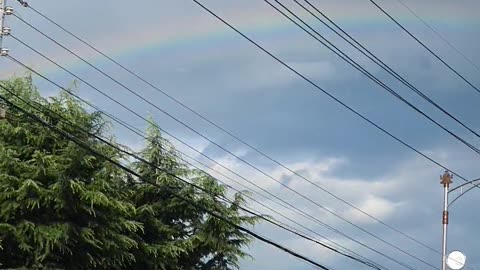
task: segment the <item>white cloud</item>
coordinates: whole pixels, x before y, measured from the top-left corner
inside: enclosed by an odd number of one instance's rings
[[[381,220],[388,220],[394,213],[397,209],[405,204],[400,203],[396,203],[374,195],[367,195],[367,199],[366,197],[361,204],[357,205],[359,209]],[[352,208],[345,212],[345,217],[351,221],[357,223],[363,224],[370,223],[375,223],[375,221],[366,215]]]
[[[334,176],[334,171],[348,167],[349,161],[344,158],[334,158],[319,159],[309,159],[298,162],[287,163],[286,166],[294,170],[369,214],[422,241],[431,245],[432,237],[421,232],[423,227],[430,231],[432,222],[429,218],[435,209],[432,205],[435,196],[425,188],[432,188],[432,182],[437,179],[442,170],[420,158],[415,157],[410,160],[402,162],[382,175],[373,179],[360,176],[347,179]],[[409,250],[418,250],[421,258],[430,258],[432,254],[418,245],[398,234],[380,225],[370,218],[333,198],[283,169],[263,166],[262,169],[277,179],[286,181],[288,186],[323,205],[330,210],[387,241]],[[311,215],[373,248],[389,254],[395,250],[359,231],[351,226],[320,209],[316,206],[282,187],[278,184],[256,172],[232,158],[223,157],[219,161],[267,190],[289,202]],[[331,256],[325,249],[294,237],[285,239],[285,233],[281,234],[266,226],[257,226],[256,230],[296,250],[308,255],[316,260],[327,264],[336,265],[345,259],[340,256]],[[385,259],[349,240],[332,232],[305,218],[260,197],[256,197],[261,201],[282,214],[361,254],[385,263]],[[459,160],[457,161],[447,160],[443,154],[446,150],[440,151],[426,151],[443,163],[453,166],[467,165],[474,161]],[[254,253],[256,261],[247,265],[278,265],[273,262],[259,262],[267,258],[272,258],[268,247],[260,254]],[[296,226],[289,221],[255,203],[249,204],[257,211],[274,216],[283,222]],[[285,263],[292,260],[286,255],[279,265],[288,265],[277,269],[291,269],[291,264],[302,265],[295,263]],[[414,260],[411,265],[423,265]],[[413,226],[411,219],[416,219],[417,224]],[[432,181],[419,181],[419,179],[432,179]],[[441,189],[435,189],[434,194],[439,193]],[[404,220],[400,224],[397,220]],[[257,253],[257,248],[252,250]]]

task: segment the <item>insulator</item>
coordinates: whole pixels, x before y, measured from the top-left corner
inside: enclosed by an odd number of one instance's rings
[[[9,27],[3,27],[2,31],[1,32],[2,35],[6,35],[4,36],[10,35],[11,31],[11,28]]]
[[[0,48],[0,56],[7,56],[9,52],[9,49],[7,48]]]
[[[14,11],[13,7],[7,6],[6,8],[5,6],[4,14],[7,15],[12,15]]]

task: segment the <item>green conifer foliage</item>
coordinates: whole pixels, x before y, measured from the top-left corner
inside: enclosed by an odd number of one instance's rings
[[[192,205],[173,196],[167,191],[144,184],[136,184],[132,194],[138,208],[138,219],[145,227],[144,233],[138,233],[141,256],[132,269],[233,269],[237,267],[239,258],[247,256],[241,249],[251,241],[248,236],[230,226],[224,222],[210,216]],[[158,126],[152,125],[147,130],[148,138],[146,146],[140,154],[144,159],[158,167],[190,181],[208,191],[208,194],[181,182],[158,169],[144,163],[135,163],[133,167],[145,177],[154,180],[160,185],[164,186],[208,209],[212,209],[237,225],[254,224],[256,219],[240,215],[238,205],[244,204],[243,198],[239,193],[235,197],[235,202],[231,205],[219,200],[214,196],[226,196],[227,192],[225,187],[221,185],[213,178],[199,171],[188,169],[180,162],[175,150],[161,135]]]
[[[142,225],[132,219],[136,210],[133,204],[127,201],[121,190],[124,175],[106,161],[99,159],[20,113],[9,109],[7,120],[0,122],[0,262],[3,267],[11,268],[46,269],[52,268],[71,269],[118,269],[134,260],[133,251],[138,245],[129,235],[142,229]],[[104,133],[105,124],[98,113],[89,114],[77,102],[65,95],[61,95],[48,101],[41,97],[32,84],[31,79],[17,79],[2,83],[30,102],[44,106],[60,114],[70,121],[96,134]],[[40,113],[25,105],[25,109],[58,127],[67,130],[87,142],[90,147],[116,159],[121,157],[118,152],[107,147],[88,137],[83,133],[65,124],[50,113]],[[23,103],[2,91],[2,94],[19,105]]]
[[[156,182],[161,188],[147,184],[127,174],[107,161],[96,156],[17,111],[7,107],[7,118],[0,121],[0,268],[17,269],[163,269],[167,270],[188,269],[237,269],[239,259],[248,255],[242,250],[251,240],[248,236],[225,222],[211,216],[192,204],[172,195],[172,191],[218,214],[238,225],[252,225],[258,220],[242,214],[238,206],[245,204],[241,194],[234,194],[234,203],[227,203],[217,198],[227,195],[227,189],[205,173],[192,169],[183,164],[173,146],[163,138],[157,125],[152,125],[147,129],[148,139],[139,155],[152,164],[137,162],[128,165],[146,179]],[[29,76],[5,81],[0,83],[34,105],[43,107],[42,112],[36,111],[0,88],[1,95],[47,122],[74,135],[96,151],[110,158],[124,163],[131,160],[117,150],[101,142],[68,123],[73,123],[94,134],[109,138],[109,125],[98,112],[89,112],[76,100],[63,93],[48,99],[41,97]],[[178,180],[169,172],[206,189],[206,193]]]

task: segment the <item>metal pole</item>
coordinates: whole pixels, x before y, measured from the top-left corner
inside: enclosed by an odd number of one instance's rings
[[[6,4],[5,1],[7,0],[0,0],[0,48],[2,48],[3,40],[3,29],[4,25],[5,11]]]
[[[4,26],[5,20],[5,16],[10,14],[14,11],[11,7],[7,7],[6,4],[7,0],[0,0],[0,56],[4,56],[8,55],[8,49],[3,47],[3,39],[6,35],[10,34],[10,28]]]
[[[5,50],[2,46],[3,44],[4,28],[5,12],[6,4],[6,0],[0,0],[0,56],[4,56],[5,54]],[[5,119],[6,115],[6,111],[4,107],[0,103],[0,120],[1,120]]]
[[[442,250],[442,270],[447,270],[446,263],[447,241],[447,236],[448,216],[449,218],[448,209],[448,192],[449,186],[452,182],[453,175],[451,175],[447,170],[442,177],[441,175],[440,179],[443,181],[439,182],[444,186],[444,201],[443,216],[442,220],[443,226]]]

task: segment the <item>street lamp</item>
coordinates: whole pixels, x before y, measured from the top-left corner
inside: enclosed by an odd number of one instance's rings
[[[442,222],[443,226],[442,248],[442,270],[446,270],[446,261],[447,237],[448,215],[448,203],[449,187],[452,182],[453,175],[451,174],[447,171],[445,171],[445,173],[439,178],[443,181],[439,182],[443,185],[444,189],[444,205]]]
[[[447,270],[447,265],[452,269],[461,269],[465,264],[466,257],[461,252],[457,251],[452,252],[448,257],[446,257],[447,247],[447,228],[449,220],[449,215],[448,208],[456,201],[465,194],[470,191],[475,187],[480,188],[480,178],[465,183],[450,190],[449,189],[450,185],[453,181],[452,180],[453,176],[450,172],[446,171],[441,177],[440,175],[441,183],[444,188],[444,205],[442,222],[443,226],[442,251],[442,270]],[[460,189],[461,193],[449,203],[449,197],[450,193],[455,191]],[[463,188],[468,185],[470,186],[467,190],[463,191]]]

